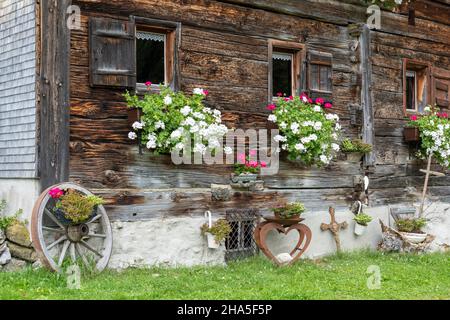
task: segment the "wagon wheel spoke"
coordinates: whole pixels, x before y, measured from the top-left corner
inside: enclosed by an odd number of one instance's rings
[[[79,244],[77,243],[74,244],[75,248],[75,249],[77,253],[81,258],[86,267],[90,268],[90,267],[89,263],[87,259],[81,252],[81,248]]]
[[[64,229],[58,228],[54,228],[43,226],[42,229],[47,231],[54,232],[64,232]]]
[[[64,260],[67,250],[71,244],[72,243],[68,240],[67,239],[64,243],[61,253],[59,257],[58,264],[58,266],[61,266]]]
[[[52,243],[48,246],[47,245],[47,250],[50,250],[55,246],[65,240],[67,240],[67,238],[64,234],[64,236],[61,236],[59,239]]]
[[[88,237],[99,238],[106,238],[106,235],[104,234],[100,234],[90,233],[89,232]]]
[[[70,254],[72,262],[74,263],[76,262],[76,258],[75,245],[74,243],[71,243],[70,248]]]
[[[44,208],[44,211],[51,220],[58,225],[61,229],[65,229],[64,227],[50,211],[46,208]]]
[[[89,223],[90,224],[100,219],[102,216],[103,215],[99,214],[93,218]]]
[[[97,255],[102,258],[103,256],[103,255],[93,248],[87,243],[83,240],[80,241],[81,245],[83,245],[83,246]]]

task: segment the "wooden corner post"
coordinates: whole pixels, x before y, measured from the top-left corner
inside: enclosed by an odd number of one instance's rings
[[[62,181],[67,181],[69,177],[69,140],[70,130],[69,126],[70,108],[69,102],[70,94],[69,78],[70,58],[70,31],[67,25],[68,15],[67,11],[72,2],[71,0],[45,0],[40,2],[41,24],[41,42],[40,52],[41,56],[40,71],[40,87],[39,138],[38,143],[39,157],[38,164],[41,189]]]

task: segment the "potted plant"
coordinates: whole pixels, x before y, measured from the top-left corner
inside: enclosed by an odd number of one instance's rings
[[[256,150],[249,150],[250,157],[243,154],[238,155],[238,163],[234,167],[234,172],[231,176],[232,183],[240,183],[238,182],[247,183],[257,180],[260,168],[266,167],[268,165],[263,161],[259,162],[255,160],[251,160],[251,156],[256,158]]]
[[[369,215],[361,212],[354,217],[355,225],[354,233],[359,236],[360,235],[364,234],[367,228],[368,224],[372,221],[372,217]]]
[[[352,140],[348,139],[344,139],[341,144],[341,150],[346,154],[347,158],[348,161],[353,162],[360,162],[364,154],[369,153],[372,151],[372,145],[370,144],[364,143],[362,140],[358,139],[354,139]]]
[[[227,220],[223,219],[220,219],[213,223],[206,223],[201,226],[201,231],[202,235],[207,237],[208,247],[212,249],[216,249],[219,248],[221,242],[222,242],[228,237],[231,232],[231,227]]]
[[[286,220],[295,219],[299,219],[301,215],[305,210],[304,204],[300,202],[291,202],[293,203],[289,203],[273,208],[272,209],[276,219]]]
[[[408,126],[416,128],[420,134],[419,151],[415,154],[421,159],[426,159],[431,155],[436,162],[445,168],[450,168],[450,121],[446,112],[440,112],[439,108],[428,106],[424,108],[424,114],[419,117],[415,115],[411,116]]]
[[[426,219],[422,218],[406,218],[404,219],[397,219],[396,222],[397,229],[402,236],[407,240],[412,243],[419,243],[423,242],[428,235],[421,230],[427,223]]]
[[[311,99],[304,93],[299,96],[281,97],[273,104],[266,107],[273,113],[268,116],[268,121],[275,124],[279,127],[280,134],[273,137],[274,141],[280,143],[280,147],[277,151],[283,151],[287,152],[289,160],[299,162],[306,166],[316,165],[319,167],[328,165],[340,149],[338,141],[341,128],[338,115],[330,113],[332,106],[331,102],[325,101],[323,98]]]
[[[65,190],[58,188],[53,188],[49,191],[49,195],[55,200],[53,211],[54,216],[65,226],[74,225],[85,223],[97,215],[97,210],[98,206],[104,203],[104,200],[100,197],[93,195],[84,195],[76,190],[70,189]]]

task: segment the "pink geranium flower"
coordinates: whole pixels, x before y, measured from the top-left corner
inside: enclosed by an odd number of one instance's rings
[[[249,166],[255,168],[258,166],[258,162],[256,161],[249,161]]]
[[[250,150],[249,152],[250,156],[256,156],[257,155],[257,151],[255,150]]]
[[[276,105],[272,104],[271,104],[267,106],[267,109],[271,111],[275,110],[276,109]]]
[[[277,94],[278,97],[282,97],[283,95],[283,93],[279,92]]]
[[[152,85],[152,82],[148,81],[144,83],[146,84],[145,85],[148,87]]]
[[[207,90],[203,90],[203,94],[204,96],[208,96],[209,95],[209,91]]]
[[[324,108],[328,109],[332,108],[332,104],[328,102],[324,104]]]
[[[410,118],[410,120],[415,121],[418,119],[417,116],[418,115],[411,115]]]
[[[266,166],[267,168],[267,163],[263,161],[260,162],[261,167],[265,168]]]
[[[322,98],[317,98],[315,101],[316,105],[317,104],[323,105],[324,103],[324,99]]]
[[[305,101],[305,103],[309,101],[309,100],[308,96],[304,93],[303,92],[300,96],[300,98],[304,103]]]
[[[243,154],[239,154],[238,157],[238,161],[242,164],[244,164],[246,162],[246,158],[245,154],[241,153]]]
[[[52,188],[49,192],[49,195],[54,199],[58,199],[62,196],[64,195],[64,191],[59,188],[55,187],[56,188]]]

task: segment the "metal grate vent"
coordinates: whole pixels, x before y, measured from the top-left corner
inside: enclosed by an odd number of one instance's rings
[[[225,254],[226,261],[231,261],[245,258],[256,255],[259,250],[254,240],[253,234],[259,220],[259,215],[257,209],[231,209],[226,211],[226,218],[232,229],[232,231],[225,243],[226,247],[226,256]]]

